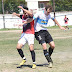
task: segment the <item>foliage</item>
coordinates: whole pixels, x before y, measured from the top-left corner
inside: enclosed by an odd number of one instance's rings
[[[16,12],[18,13],[19,11],[20,10],[16,7],[22,4],[26,4],[25,0],[4,0],[4,7],[5,13],[9,13]]]
[[[20,10],[16,7],[19,5],[26,5],[26,4],[25,0],[3,0],[4,2],[4,9],[5,13],[10,13],[14,12],[14,11],[18,13],[19,11]],[[72,0],[55,0],[55,11],[72,11]],[[0,0],[0,13],[2,13],[2,0]],[[53,4],[53,0],[51,0],[50,3],[52,6]]]
[[[55,11],[72,11],[72,0],[55,0]],[[51,4],[53,1],[54,0],[51,0]]]
[[[0,0],[0,13],[2,13],[2,1]]]

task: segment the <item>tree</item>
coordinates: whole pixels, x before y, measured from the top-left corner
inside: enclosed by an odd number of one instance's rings
[[[5,14],[6,13],[7,13],[17,12],[18,14],[19,10],[17,6],[19,6],[21,4],[26,4],[25,0],[5,0],[4,3]]]
[[[55,11],[72,11],[72,0],[55,0]],[[53,1],[54,0],[51,0],[51,4]]]
[[[2,1],[0,0],[0,13],[2,13]]]

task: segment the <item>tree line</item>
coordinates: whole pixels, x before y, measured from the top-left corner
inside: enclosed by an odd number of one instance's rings
[[[19,12],[19,8],[18,10],[17,6],[22,5],[26,5],[26,4],[25,0],[3,0],[4,2],[4,12],[6,13],[10,13],[14,12],[14,11],[18,13]],[[72,11],[72,0],[55,0],[55,11]],[[2,0],[0,0],[0,14],[2,14]],[[50,0],[50,2],[53,6],[53,0]]]
[[[55,0],[55,11],[72,11],[72,0]],[[50,1],[52,2],[53,0]]]
[[[26,5],[26,4],[25,0],[3,0],[4,6],[4,12],[6,13],[10,13],[14,12],[14,11],[18,13],[19,11],[18,7],[16,6],[22,5]],[[0,0],[0,13],[2,13],[2,0]]]

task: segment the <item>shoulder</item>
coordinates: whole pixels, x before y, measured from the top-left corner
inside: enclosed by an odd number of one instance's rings
[[[48,17],[49,18],[53,18],[53,16],[49,14]]]
[[[55,20],[55,18],[53,14],[50,14],[49,17],[50,18],[53,20]]]

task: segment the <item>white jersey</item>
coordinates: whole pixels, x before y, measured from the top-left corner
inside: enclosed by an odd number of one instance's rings
[[[35,32],[37,32],[41,30],[47,30],[47,27],[46,29],[48,22],[48,20],[51,19],[51,15],[49,14],[48,16],[44,14],[44,11],[40,11],[36,13],[33,17],[33,18],[35,22],[34,26],[35,30]],[[52,18],[53,20],[55,19],[53,18]]]

